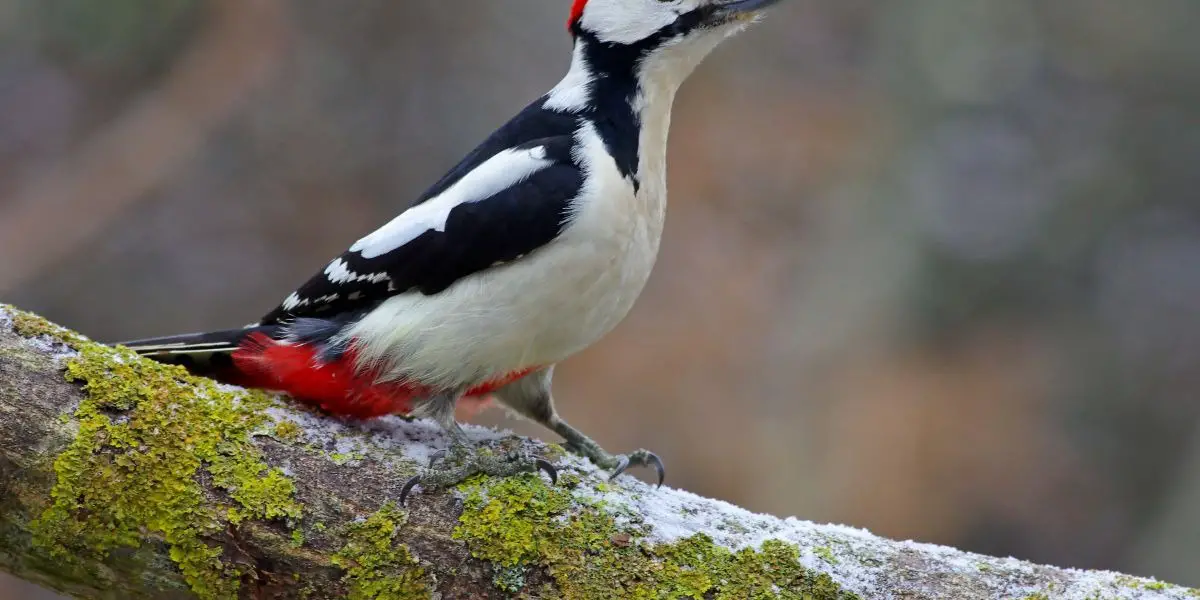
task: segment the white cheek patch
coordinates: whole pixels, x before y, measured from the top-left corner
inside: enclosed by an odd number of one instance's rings
[[[464,176],[438,196],[407,210],[374,232],[356,242],[350,249],[361,254],[366,259],[375,258],[401,247],[430,230],[444,231],[449,213],[460,204],[484,200],[509,187],[523,181],[535,173],[551,165],[552,161],[546,159],[546,151],[542,146],[530,149],[513,149],[501,151]]]

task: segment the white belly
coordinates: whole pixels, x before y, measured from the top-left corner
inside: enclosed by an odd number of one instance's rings
[[[359,356],[391,377],[413,380],[442,389],[475,384],[515,370],[554,364],[591,345],[614,328],[627,314],[646,283],[653,266],[663,223],[661,213],[579,214],[575,224],[557,240],[519,260],[465,278],[433,297],[410,292],[391,298],[347,332],[360,346]]]
[[[620,173],[590,124],[576,133],[588,160],[584,189],[574,203],[573,219],[558,239],[516,261],[466,277],[440,293],[430,296],[410,292],[391,298],[345,333],[359,344],[359,359],[391,378],[415,380],[442,390],[472,385],[520,369],[552,365],[591,345],[614,328],[628,313],[646,283],[655,262],[665,216],[665,140],[668,118],[650,118],[641,136],[657,140],[652,145],[642,140],[640,192]]]

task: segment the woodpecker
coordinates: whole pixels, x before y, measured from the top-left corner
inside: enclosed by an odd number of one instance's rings
[[[698,64],[723,40],[759,17],[775,0],[574,0],[567,26],[574,41],[570,67],[560,82],[498,129],[394,219],[352,244],[257,322],[239,329],[147,339],[122,343],[151,359],[184,364],[195,372],[248,387],[280,391],[336,416],[364,419],[390,414],[432,418],[447,431],[457,452],[471,447],[455,416],[455,405],[465,398],[489,395],[517,414],[541,424],[564,438],[564,446],[617,476],[631,466],[654,466],[660,486],[665,475],[661,459],[646,449],[614,457],[557,415],[550,388],[555,365],[599,340],[622,321],[641,292],[656,260],[666,211],[666,151],[671,110],[676,91]],[[465,467],[426,471],[405,484],[401,501],[414,485],[450,485],[477,471],[501,475],[542,468],[555,478],[554,468],[538,457],[512,456],[496,459],[465,451]]]

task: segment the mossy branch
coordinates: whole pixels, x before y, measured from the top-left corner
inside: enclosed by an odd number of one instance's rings
[[[496,452],[521,447],[552,457],[563,474],[557,487],[535,474],[501,480],[477,479],[451,490],[424,491],[411,498],[408,509],[394,505],[399,485],[445,442],[433,425],[390,418],[366,424],[341,424],[271,396],[218,385],[175,368],[140,359],[127,350],[107,348],[29,314],[0,305],[0,570],[80,598],[716,598],[720,599],[979,598],[1200,598],[1198,591],[1113,573],[1067,570],[964,553],[950,548],[885,540],[859,530],[754,514],[721,502],[670,489],[656,490],[626,477],[614,486],[591,466],[541,443],[472,427],[470,433]]]

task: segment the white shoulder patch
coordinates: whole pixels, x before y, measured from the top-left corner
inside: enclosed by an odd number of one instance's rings
[[[484,200],[513,185],[523,181],[538,171],[547,167],[553,162],[546,159],[546,149],[540,146],[530,149],[509,149],[500,152],[465,175],[441,194],[407,210],[374,232],[356,242],[350,249],[369,259],[388,253],[406,244],[429,230],[443,231],[450,211],[461,204]]]
[[[590,100],[592,83],[592,74],[584,54],[584,43],[577,43],[574,50],[574,56],[571,67],[566,75],[549,93],[542,107],[548,110],[567,111],[580,109],[586,106]]]

